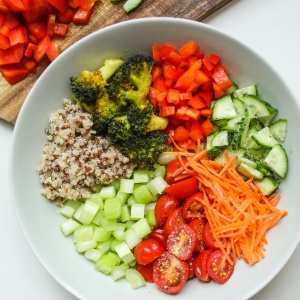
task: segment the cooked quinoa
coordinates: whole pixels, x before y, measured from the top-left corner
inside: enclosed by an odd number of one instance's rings
[[[107,184],[119,178],[127,178],[131,177],[135,166],[113,146],[111,142],[103,137],[94,135],[92,118],[90,114],[83,111],[80,106],[71,102],[71,100],[65,99],[63,100],[64,107],[51,114],[49,120],[49,127],[45,131],[48,137],[48,141],[43,150],[42,160],[38,168],[40,179],[43,186],[41,193],[50,200],[55,200],[62,202],[69,199],[74,200],[89,197],[94,186],[98,184]]]

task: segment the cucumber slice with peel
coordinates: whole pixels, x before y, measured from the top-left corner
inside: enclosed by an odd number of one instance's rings
[[[285,119],[280,119],[278,120],[269,126],[270,130],[270,132],[274,138],[275,138],[280,141],[285,141],[287,130],[287,120]]]
[[[271,150],[265,158],[264,161],[279,177],[284,178],[286,175],[288,168],[288,158],[285,149],[280,144],[276,144]]]
[[[212,121],[214,121],[226,119],[230,119],[236,117],[237,114],[236,113],[231,96],[229,95],[225,95],[217,100],[214,105],[213,108]]]

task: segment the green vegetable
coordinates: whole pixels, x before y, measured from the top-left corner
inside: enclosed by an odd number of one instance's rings
[[[121,179],[107,185],[104,185],[86,200],[68,201],[60,210],[66,218],[60,226],[63,235],[68,236],[72,235],[75,246],[78,253],[82,253],[85,257],[94,263],[96,270],[106,275],[111,275],[113,281],[126,277],[127,270],[133,270],[133,273],[127,273],[127,278],[134,288],[143,286],[144,282],[134,268],[135,264],[135,258],[133,253],[133,249],[142,239],[148,235],[157,224],[155,219],[154,210],[157,193],[161,193],[167,185],[162,176],[165,172],[165,167],[155,163],[155,171],[149,171],[139,169],[135,170],[130,179]]]

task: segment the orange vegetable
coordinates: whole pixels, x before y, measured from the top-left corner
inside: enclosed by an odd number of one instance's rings
[[[213,235],[219,247],[230,263],[234,264],[237,259],[242,259],[247,263],[252,265],[258,262],[264,257],[265,247],[267,243],[266,232],[276,225],[282,217],[286,215],[288,211],[277,208],[276,205],[281,196],[273,195],[267,197],[263,195],[260,189],[254,184],[252,179],[245,181],[243,177],[236,171],[234,164],[236,157],[229,157],[228,153],[225,153],[228,162],[225,165],[221,163],[209,160],[205,149],[201,151],[193,154],[189,153],[178,152],[178,158],[182,163],[182,168],[177,172],[176,176],[180,178],[185,175],[197,179],[199,189],[204,195],[202,202],[204,206],[206,215]]]

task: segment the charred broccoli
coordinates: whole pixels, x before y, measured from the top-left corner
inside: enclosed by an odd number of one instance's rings
[[[79,77],[72,76],[70,79],[71,85],[71,90],[75,97],[76,101],[79,101],[88,111],[92,110],[92,106],[94,105],[96,100],[99,96],[99,94],[106,84],[107,83],[103,80],[101,72],[98,70],[94,71],[82,71]]]
[[[129,158],[132,162],[136,164],[138,168],[145,169],[153,169],[153,165],[157,162],[159,156],[162,152],[166,152],[171,150],[167,143],[168,135],[160,131],[152,131],[148,133],[137,138],[136,137],[132,137],[126,140],[121,143],[116,143],[117,147],[119,147],[120,151]]]
[[[92,113],[93,117],[93,128],[97,133],[98,134],[103,135],[107,134],[108,125],[110,124],[111,120],[119,114],[122,109],[122,105],[116,103],[109,98],[107,93],[105,89],[103,89],[101,94],[99,98],[96,100],[94,108]]]
[[[111,82],[109,83],[108,90],[109,97],[113,100],[117,102],[129,101],[138,107],[142,107],[146,104],[148,92],[150,87],[152,78],[151,73],[154,62],[151,57],[146,57],[140,54],[137,54],[132,56],[120,67],[116,71],[111,78]]]

